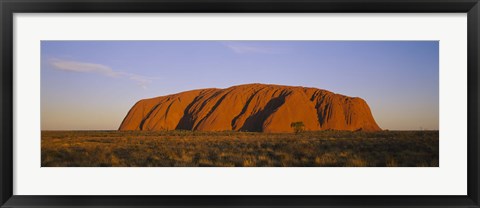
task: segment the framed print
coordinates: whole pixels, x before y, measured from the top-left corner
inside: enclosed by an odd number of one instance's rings
[[[321,1],[139,1],[4,1],[0,3],[2,12],[1,55],[2,104],[0,201],[2,207],[139,207],[360,207],[364,206],[407,207],[430,206],[479,207],[478,153],[479,5],[477,0],[455,1]]]

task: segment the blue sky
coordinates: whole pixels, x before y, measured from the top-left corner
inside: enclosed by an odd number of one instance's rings
[[[438,129],[439,99],[439,43],[435,41],[41,41],[41,118],[43,130],[80,130],[117,129],[125,115],[135,102],[141,99],[165,95],[193,89],[217,87],[224,88],[245,83],[266,83],[298,86],[315,87],[350,96],[363,98],[367,101],[378,124],[382,129],[401,130]]]

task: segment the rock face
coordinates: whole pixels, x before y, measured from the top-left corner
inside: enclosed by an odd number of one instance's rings
[[[230,87],[226,89],[202,89],[183,92],[176,94],[141,100],[136,103],[130,110],[118,130],[172,130],[177,129],[207,131],[219,131],[228,130],[266,132],[293,132],[290,123],[300,121],[304,123],[306,130],[345,130],[354,131],[358,130],[369,131],[377,131],[381,130],[375,121],[367,104],[363,99],[355,97],[349,97],[324,90],[313,88],[258,84],[249,84]]]

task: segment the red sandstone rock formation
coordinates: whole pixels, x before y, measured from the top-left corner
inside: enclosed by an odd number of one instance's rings
[[[381,130],[375,121],[367,104],[363,99],[355,97],[349,97],[324,90],[312,88],[258,84],[249,84],[230,87],[226,89],[203,89],[190,91],[138,101],[130,110],[118,130],[170,130],[179,129],[205,131],[221,131],[225,130],[271,132],[292,132],[291,123],[300,121],[304,123],[306,130],[350,130],[377,131]]]

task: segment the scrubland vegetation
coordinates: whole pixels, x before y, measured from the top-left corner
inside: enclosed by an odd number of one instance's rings
[[[199,166],[208,167],[366,167],[439,167],[439,131],[399,131],[359,132],[333,131],[304,132],[296,134],[288,133],[220,132],[168,131],[42,131],[41,152],[41,167],[107,167],[111,166],[124,167],[195,167]]]

